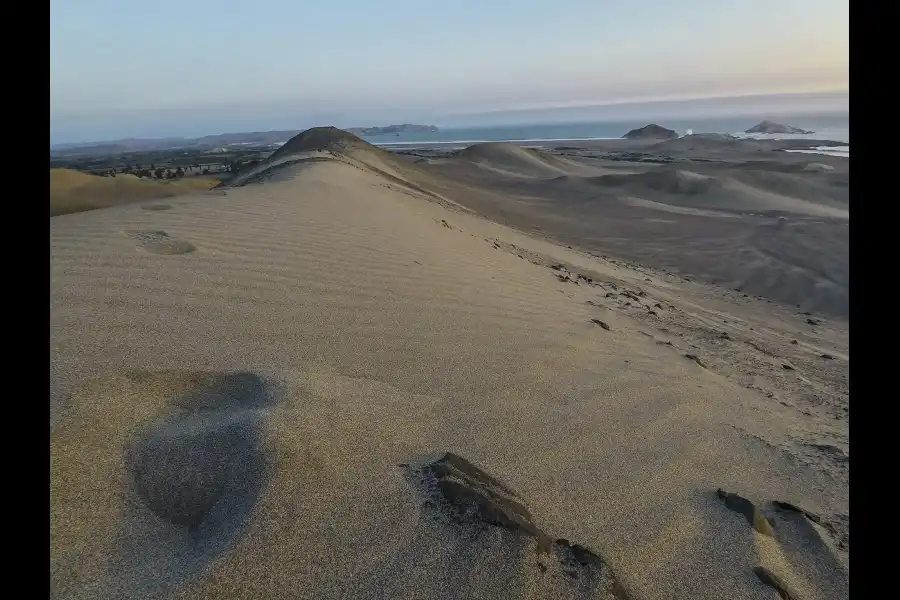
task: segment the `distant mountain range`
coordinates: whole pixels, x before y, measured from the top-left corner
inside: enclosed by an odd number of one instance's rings
[[[192,138],[158,138],[154,139],[132,138],[104,142],[84,143],[66,143],[53,145],[49,148],[51,157],[86,155],[109,155],[126,153],[156,151],[184,148],[193,150],[212,149],[234,145],[259,146],[274,146],[285,142],[300,133],[301,130],[282,130],[280,131],[229,133]],[[391,135],[412,132],[438,132],[438,127],[430,125],[402,124],[377,127],[353,127],[344,130],[359,136]]]
[[[400,125],[393,125],[378,127],[370,127],[366,128],[358,127],[345,129],[349,132],[359,136],[365,136],[388,135],[404,133],[438,132],[438,127],[431,125],[402,124]]]

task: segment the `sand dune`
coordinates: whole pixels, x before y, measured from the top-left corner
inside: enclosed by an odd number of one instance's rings
[[[661,167],[641,173],[607,175],[583,179],[584,183],[600,187],[626,191],[628,195],[649,199],[665,204],[744,212],[779,212],[849,219],[849,194],[847,189],[828,185],[810,186],[809,182],[786,174],[757,171],[736,171],[725,176],[706,175],[686,170]]]
[[[219,180],[204,178],[187,178],[169,181],[160,181],[139,178],[133,175],[124,174],[113,177],[103,177],[91,175],[68,169],[50,169],[50,212],[52,216],[108,207],[125,203],[166,198],[208,190],[219,184]]]
[[[51,219],[51,597],[64,598],[755,598],[775,598],[771,574],[805,600],[847,597],[846,553],[832,532],[848,513],[847,470],[838,455],[800,451],[840,436],[846,421],[826,415],[811,421],[799,373],[840,411],[849,344],[837,323],[811,327],[790,313],[718,299],[708,290],[653,271],[607,261],[509,229],[443,202],[446,190],[416,190],[436,176],[367,149],[302,149],[275,157],[274,176],[158,212],[133,206]],[[772,525],[772,537],[762,535],[716,493],[720,488],[752,500]],[[780,519],[767,508],[773,499],[803,507],[818,523],[799,513]],[[189,253],[152,252],[148,244],[190,243]],[[359,167],[363,161],[381,160],[386,170]],[[804,541],[813,529],[822,543]]]
[[[482,168],[505,176],[535,178],[544,178],[572,174],[587,174],[592,171],[585,166],[559,156],[555,156],[536,149],[526,148],[512,143],[492,142],[473,145],[459,152],[458,157],[477,165]]]
[[[836,160],[811,162],[772,150],[760,151],[753,141],[729,140],[735,148],[657,155],[656,150],[630,151],[624,162],[616,145],[608,158],[595,141],[582,161],[595,171],[592,175],[572,174],[548,177],[518,178],[471,167],[468,162],[451,157],[420,167],[436,176],[428,185],[481,215],[596,253],[607,254],[805,310],[819,310],[845,318],[849,310],[849,164]],[[642,155],[669,161],[663,164],[639,163]]]
[[[359,162],[356,166],[364,166],[380,175],[388,175],[395,178],[402,177],[396,167],[401,161],[391,153],[368,143],[352,134],[334,127],[316,127],[303,132],[293,138],[267,159],[266,164],[282,164],[286,160],[306,157],[311,152],[323,153],[330,158],[336,155],[352,158]],[[403,164],[401,168],[410,166]]]
[[[609,186],[613,187],[626,186],[639,189],[650,190],[666,194],[683,195],[693,195],[704,194],[722,187],[719,179],[690,171],[675,169],[658,169],[636,174],[621,174],[609,175],[592,178],[587,182],[600,186]]]
[[[800,173],[787,173],[771,172],[761,169],[748,169],[735,171],[731,177],[735,180],[763,191],[785,197],[794,198],[846,211],[844,216],[849,217],[849,173],[835,173],[808,166]]]
[[[239,187],[250,184],[262,183],[273,179],[277,181],[292,178],[290,167],[323,161],[340,162],[381,178],[384,186],[424,195],[443,203],[453,203],[440,195],[417,184],[416,180],[421,179],[424,173],[415,164],[411,164],[394,154],[372,145],[352,134],[334,127],[316,127],[299,134],[254,168],[239,173],[225,183],[226,187]]]

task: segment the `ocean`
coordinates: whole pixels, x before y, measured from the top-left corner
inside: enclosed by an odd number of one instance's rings
[[[439,132],[402,133],[398,135],[366,136],[366,140],[376,145],[386,146],[413,147],[420,143],[458,145],[486,142],[509,141],[544,143],[555,141],[611,139],[621,138],[626,132],[653,122],[682,134],[691,133],[726,133],[749,137],[742,132],[758,123],[764,116],[704,119],[647,119],[640,121],[620,121],[544,124],[526,124],[511,126],[455,128],[441,128]],[[846,142],[849,155],[849,114],[837,114],[795,114],[769,118],[785,124],[816,132],[811,135],[789,135],[751,136],[763,138],[824,140]]]

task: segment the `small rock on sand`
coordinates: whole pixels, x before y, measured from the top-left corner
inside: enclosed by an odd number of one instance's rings
[[[599,326],[605,330],[609,331],[612,329],[611,328],[608,324],[601,320],[594,318],[593,317],[590,321],[595,324]]]
[[[708,368],[706,366],[697,355],[692,354],[688,353],[689,354],[684,354],[685,357],[695,362],[700,366],[704,368]]]

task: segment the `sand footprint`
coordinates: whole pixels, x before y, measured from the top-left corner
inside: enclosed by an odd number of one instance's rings
[[[604,560],[588,548],[561,538],[554,539],[538,526],[522,498],[497,479],[458,455],[449,452],[418,467],[400,466],[408,469],[409,479],[419,487],[424,497],[424,506],[450,526],[469,532],[453,536],[479,546],[479,531],[495,528],[504,530],[510,534],[505,550],[498,554],[506,561],[515,561],[510,557],[519,556],[526,564],[531,563],[543,585],[554,597],[591,598],[605,598],[611,600],[626,600],[629,596]],[[497,564],[496,568],[502,571],[516,569],[510,564]]]
[[[849,586],[845,571],[837,558],[824,542],[812,523],[822,521],[819,516],[784,502],[773,502],[772,506],[776,509],[766,514],[751,501],[739,495],[719,489],[716,495],[724,501],[727,508],[744,516],[750,525],[760,537],[756,538],[758,552],[768,565],[760,564],[753,567],[752,571],[762,583],[774,589],[782,600],[797,600],[810,597],[843,598],[847,596]]]
[[[190,253],[195,251],[196,247],[192,244],[186,241],[178,240],[172,238],[164,231],[130,230],[126,232],[129,236],[138,241],[138,247],[155,254],[166,255],[178,255]]]

